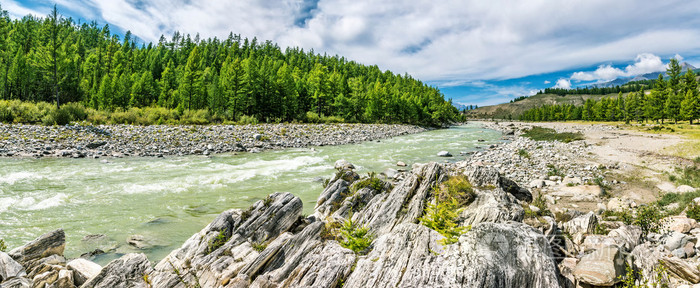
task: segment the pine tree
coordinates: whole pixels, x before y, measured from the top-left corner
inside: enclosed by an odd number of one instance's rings
[[[698,98],[696,94],[692,90],[688,90],[685,95],[684,99],[681,104],[680,112],[680,116],[682,120],[688,120],[692,126],[692,124],[694,119],[697,119],[700,115],[697,114],[698,108]]]

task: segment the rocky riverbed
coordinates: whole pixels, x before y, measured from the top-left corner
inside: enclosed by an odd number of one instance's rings
[[[259,152],[267,149],[298,148],[302,147],[349,144],[382,139],[401,135],[425,132],[426,128],[409,125],[362,124],[277,124],[243,125],[177,126],[159,125],[145,126],[123,125],[101,125],[97,126],[83,125],[51,126],[0,124],[0,157],[54,157],[87,158],[144,156],[160,157],[172,155],[208,155],[218,153],[241,152]]]
[[[589,139],[567,143],[534,141],[518,136],[527,126],[487,124],[505,132],[512,141],[486,149],[455,163],[414,164],[412,168],[376,178],[361,178],[347,161],[336,161],[337,172],[320,195],[311,215],[302,215],[302,201],[290,193],[276,193],[246,209],[234,209],[223,212],[217,218],[158,263],[151,263],[144,254],[129,253],[101,267],[87,259],[65,259],[62,254],[66,243],[63,230],[55,230],[7,253],[0,252],[0,286],[5,287],[369,287],[610,287],[621,284],[631,268],[640,284],[648,283],[678,287],[697,287],[699,282],[700,225],[683,212],[665,216],[654,231],[643,230],[637,222],[626,223],[607,212],[629,212],[632,217],[639,217],[637,209],[650,201],[627,194],[632,184],[618,179],[631,163],[608,161],[596,153],[600,145]],[[457,209],[454,223],[462,231],[452,243],[445,236],[423,225],[423,218],[444,196],[440,189],[448,179],[462,175],[470,182],[473,198]],[[358,245],[363,238],[369,241],[368,246]]]

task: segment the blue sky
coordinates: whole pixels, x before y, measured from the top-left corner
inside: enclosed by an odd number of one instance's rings
[[[444,0],[440,1],[416,0],[409,1],[331,0],[284,0],[278,1],[256,0],[54,0],[0,0],[0,4],[15,18],[30,14],[47,15],[55,2],[62,14],[78,19],[110,24],[112,31],[130,31],[144,41],[157,41],[161,34],[168,36],[175,31],[193,34],[200,33],[202,37],[225,37],[232,31],[245,37],[274,41],[282,47],[295,46],[333,55],[337,54],[364,64],[374,64],[397,73],[407,73],[441,89],[446,96],[458,103],[484,105],[503,103],[522,95],[528,95],[547,87],[573,87],[662,70],[672,56],[700,67],[700,5],[695,1],[570,0],[564,1],[535,0],[523,1]]]

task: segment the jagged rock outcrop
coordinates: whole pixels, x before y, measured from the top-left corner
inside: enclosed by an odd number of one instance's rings
[[[57,230],[51,231],[24,245],[16,248],[12,250],[8,253],[10,256],[29,270],[35,266],[35,261],[51,255],[62,255],[65,247],[65,234],[62,228]]]
[[[496,169],[480,165],[473,165],[466,168],[464,173],[468,178],[471,184],[477,187],[489,187],[487,186],[498,187],[510,194],[520,201],[531,202],[533,199],[531,192],[525,188],[519,186],[516,182],[501,175]]]
[[[476,190],[476,199],[461,211],[459,223],[463,226],[474,225],[485,222],[495,222],[522,221],[525,213],[524,210],[513,195],[508,193],[497,187],[490,190]]]
[[[153,268],[144,254],[127,254],[102,267],[86,260],[73,260],[67,264],[63,255],[63,230],[57,230],[13,251],[17,258],[31,265],[27,278],[22,278],[15,265],[8,264],[19,277],[12,278],[12,286],[25,287],[38,284],[49,287],[125,287],[339,287],[481,287],[560,287],[560,276],[550,244],[560,233],[554,220],[547,217],[548,225],[542,232],[521,222],[524,212],[515,193],[502,187],[504,180],[495,170],[478,168],[469,177],[474,183],[477,198],[465,207],[458,222],[461,227],[472,225],[472,229],[445,245],[443,235],[421,224],[427,204],[437,202],[436,188],[449,177],[450,171],[443,165],[436,163],[417,165],[409,172],[404,172],[392,183],[372,177],[362,179],[353,171],[354,166],[346,161],[340,161],[336,164],[338,171],[319,198],[313,216],[302,217],[302,200],[289,193],[274,193],[245,210],[235,209],[223,212],[208,225],[163,259]],[[368,228],[371,243],[369,247],[351,250],[345,241],[347,236],[339,232],[343,224]]]
[[[172,252],[155,266],[155,272],[152,278],[155,287],[184,287],[185,283],[194,283],[198,282],[204,287],[215,287],[219,285],[224,285],[237,276],[239,272],[255,270],[252,263],[263,264],[267,262],[271,249],[279,245],[273,241],[299,221],[302,210],[302,201],[298,198],[289,193],[277,193],[270,195],[267,199],[256,202],[249,210],[243,211],[236,209],[227,211],[218,216],[212,223],[186,241],[182,247]],[[266,244],[269,248],[262,251],[257,251]]]
[[[359,260],[352,274],[348,277],[344,287],[559,287],[558,277],[551,250],[545,237],[534,229],[522,223],[511,222],[507,223],[483,223],[461,236],[458,242],[452,245],[442,246],[436,241],[443,237],[422,225],[408,223],[399,225],[391,232],[377,239],[371,252]]]

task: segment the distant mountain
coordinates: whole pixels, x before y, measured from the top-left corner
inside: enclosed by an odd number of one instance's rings
[[[602,88],[606,88],[625,85],[626,84],[633,81],[648,80],[653,80],[658,78],[659,74],[663,74],[665,78],[667,74],[663,71],[658,71],[632,77],[628,77],[618,78],[611,81],[600,83],[594,84],[590,87]],[[684,73],[688,69],[695,70],[699,70],[696,67],[686,62],[680,63],[681,69]]]
[[[452,105],[458,109],[460,111],[462,111],[468,108],[468,106],[466,105],[461,104],[453,102]]]
[[[537,94],[516,102],[480,107],[476,109],[467,111],[466,114],[468,118],[482,118],[487,119],[491,118],[502,119],[509,119],[507,118],[517,119],[520,114],[526,110],[544,105],[566,104],[579,105],[583,105],[587,99],[599,100],[604,97],[616,97],[618,94],[598,95],[571,95],[561,96],[553,94]]]

